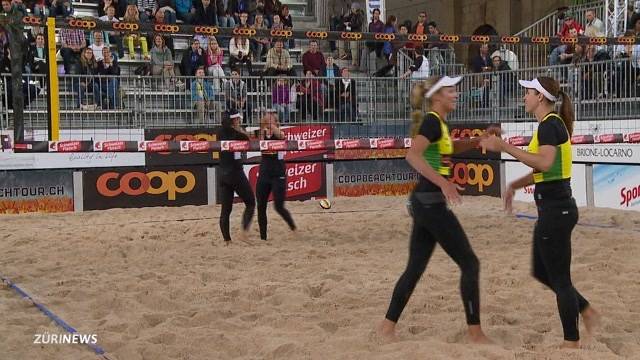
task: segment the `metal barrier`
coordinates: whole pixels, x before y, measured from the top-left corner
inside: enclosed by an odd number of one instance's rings
[[[472,122],[477,121],[509,122],[530,121],[532,117],[525,113],[522,104],[523,91],[517,84],[517,79],[529,79],[539,76],[550,76],[560,81],[561,88],[572,97],[577,120],[640,119],[640,78],[640,69],[633,68],[633,62],[626,58],[621,59],[597,62],[582,62],[560,66],[474,74],[466,74],[459,88],[460,97],[457,109],[451,116],[452,121]]]
[[[507,44],[502,46],[503,49],[510,51],[517,55],[520,68],[533,68],[545,66],[549,64],[548,59],[551,52],[550,46],[543,43],[532,45]],[[515,34],[515,36],[545,38],[543,37],[554,36],[562,29],[562,20],[558,19],[558,13],[554,11],[531,25]],[[573,14],[575,21],[579,23],[584,27],[587,22],[586,15],[586,10],[595,10],[596,17],[606,22],[605,1],[599,0],[578,5],[570,6],[569,9]]]
[[[393,126],[384,135],[405,134],[411,113],[409,98],[415,79],[394,77],[344,79],[340,78],[264,77],[221,78],[205,77],[201,79],[190,77],[138,77],[78,76],[60,76],[60,95],[59,100],[61,130],[72,130],[75,137],[79,134],[84,139],[96,138],[112,129],[119,129],[115,138],[128,138],[127,129],[210,127],[220,123],[222,111],[234,107],[240,108],[244,113],[245,125],[257,125],[265,109],[276,109],[283,124],[300,124],[319,123],[365,125],[352,127],[354,136],[371,136],[370,129],[377,126]],[[448,117],[451,122],[532,122],[532,116],[525,113],[522,104],[522,91],[516,80],[546,75],[560,80],[562,88],[572,99],[578,121],[587,120],[640,119],[640,71],[628,57],[602,62],[587,62],[551,67],[471,74],[466,74],[459,88],[458,108]],[[23,88],[25,98],[25,129],[46,133],[48,108],[44,76],[26,75]],[[3,130],[12,128],[12,110],[8,108],[10,96],[3,85],[0,123]],[[458,75],[460,69],[450,68],[445,75]],[[7,75],[2,75],[3,84],[7,83]]]

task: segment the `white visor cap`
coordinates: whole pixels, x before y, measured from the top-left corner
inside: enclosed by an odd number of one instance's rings
[[[443,87],[455,86],[456,85],[462,80],[462,76],[454,77],[452,77],[444,76],[434,84],[425,95],[425,98],[429,98]]]
[[[529,89],[534,89],[543,94],[545,98],[546,98],[551,101],[554,102],[558,101],[557,97],[554,96],[549,93],[540,83],[537,78],[532,79],[534,80],[519,80],[519,84],[523,87]]]

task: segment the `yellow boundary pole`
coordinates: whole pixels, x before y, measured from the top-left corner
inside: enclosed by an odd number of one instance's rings
[[[48,80],[49,84],[48,91],[48,104],[49,122],[48,126],[49,140],[54,141],[59,141],[60,119],[59,96],[59,85],[57,68],[56,53],[55,24],[55,18],[49,17],[47,20],[47,33],[48,55]]]

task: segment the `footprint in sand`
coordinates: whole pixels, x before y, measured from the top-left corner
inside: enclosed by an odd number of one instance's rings
[[[333,334],[338,330],[339,326],[339,325],[333,322],[321,322],[317,324],[320,327],[325,331],[331,334]]]

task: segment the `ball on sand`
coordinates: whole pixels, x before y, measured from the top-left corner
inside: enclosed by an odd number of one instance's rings
[[[319,203],[322,208],[325,209],[330,209],[331,207],[331,202],[327,199],[321,199]]]

